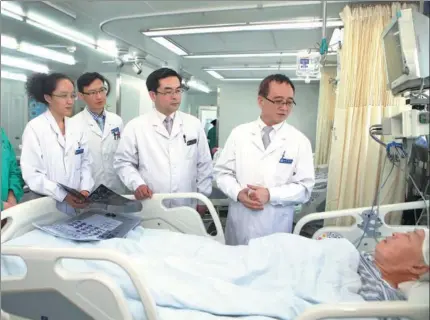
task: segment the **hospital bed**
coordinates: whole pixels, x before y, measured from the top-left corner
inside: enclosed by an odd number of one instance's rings
[[[313,234],[312,238],[322,240],[322,239],[340,236],[348,239],[355,245],[359,251],[372,252],[379,240],[391,235],[395,232],[407,232],[415,230],[417,226],[398,226],[388,225],[385,221],[387,214],[407,210],[423,210],[430,205],[430,201],[421,201],[384,205],[379,207],[379,213],[373,214],[377,208],[366,207],[340,210],[329,212],[320,212],[307,215],[301,219],[296,225],[293,233],[299,235],[305,225],[317,221],[347,217],[351,217],[355,220],[353,224],[349,226],[332,226],[324,227],[318,230]],[[423,301],[395,301],[356,303],[349,304],[349,303],[333,305],[317,305],[305,311],[297,320],[309,320],[333,318],[396,317],[425,320],[429,319],[429,302],[428,297],[423,297]],[[428,283],[426,283],[427,287],[426,291],[428,296]]]
[[[155,303],[144,278],[138,277],[136,268],[125,255],[114,251],[101,249],[39,248],[3,246],[1,255],[15,255],[21,257],[27,265],[27,274],[22,277],[2,277],[2,307],[4,311],[21,316],[28,317],[41,314],[41,310],[49,310],[50,316],[44,319],[96,319],[111,320],[118,319],[125,320],[132,319],[122,290],[114,280],[101,273],[81,274],[73,273],[63,268],[59,262],[63,259],[84,259],[109,261],[120,266],[129,276],[143,305],[148,320],[158,320]],[[142,225],[147,228],[163,229],[209,237],[197,212],[190,208],[178,208],[166,209],[163,205],[163,200],[174,198],[194,198],[206,204],[217,227],[217,235],[212,239],[224,244],[224,237],[221,225],[213,206],[207,198],[198,194],[156,194],[153,198],[142,202],[143,208],[141,212],[143,220]],[[299,320],[323,319],[330,318],[401,316],[416,320],[428,319],[429,305],[407,302],[376,302],[317,305],[308,309],[300,315]],[[56,221],[64,216],[57,211],[54,201],[48,198],[42,198],[25,203],[4,212],[2,218],[8,218],[8,223],[2,231],[2,243],[26,233],[33,229],[32,222],[44,223]],[[319,213],[307,215],[297,225],[293,233],[299,234],[302,227],[313,220],[351,216],[356,218],[355,224],[349,227],[331,227],[323,228],[314,235],[315,240],[334,231],[354,242],[363,232],[360,226],[369,216],[369,207],[331,212]],[[411,231],[415,227],[386,225],[383,219],[388,212],[409,209],[420,209],[430,204],[421,202],[381,206],[378,217],[382,222],[379,237],[395,232]],[[376,240],[365,238],[360,246],[369,251],[375,246]]]

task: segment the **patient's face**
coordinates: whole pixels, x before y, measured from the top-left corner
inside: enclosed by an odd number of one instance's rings
[[[377,244],[375,252],[375,261],[386,269],[386,271],[395,272],[414,272],[415,268],[419,272],[424,265],[422,251],[422,247],[425,235],[423,230],[415,230],[414,232],[404,233],[394,233],[392,236],[388,237]]]

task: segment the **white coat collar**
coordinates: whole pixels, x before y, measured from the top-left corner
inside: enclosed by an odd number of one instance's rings
[[[73,136],[73,129],[70,124],[70,120],[69,116],[64,118],[65,126],[65,133],[64,137],[54,117],[48,108],[45,112],[44,115],[48,122],[51,128],[57,136],[57,140],[60,145],[67,151],[72,145],[73,147],[73,139],[70,138]]]
[[[150,118],[151,116],[151,121],[156,132],[169,139],[173,138],[182,131],[183,123],[183,119],[179,111],[177,111],[173,114],[171,115],[174,120],[172,129],[170,137],[163,123],[166,117],[165,115],[161,113],[153,107],[153,111],[151,113]]]
[[[266,126],[262,120],[259,118],[253,123],[251,131],[252,140],[255,145],[265,154],[263,155],[268,155],[284,144],[287,138],[288,134],[288,124],[285,123],[285,121],[274,126],[274,130],[276,130],[276,134],[266,150],[264,147],[262,139],[261,130]]]
[[[109,136],[110,133],[113,128],[114,124],[112,121],[113,120],[109,113],[105,108],[103,112],[104,112],[105,117],[105,123],[103,133],[101,130],[99,126],[96,122],[94,118],[86,107],[82,112],[85,119],[86,120],[91,131],[98,135],[98,136],[102,137],[102,140]]]

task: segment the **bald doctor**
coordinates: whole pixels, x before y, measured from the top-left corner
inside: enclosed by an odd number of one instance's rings
[[[280,232],[292,232],[294,205],[305,203],[309,200],[315,182],[313,160],[311,144],[308,138],[292,126],[285,123],[295,104],[294,97],[295,87],[289,78],[281,74],[275,74],[267,77],[261,82],[258,95],[258,103],[261,109],[261,116],[255,121],[238,126],[231,133],[216,163],[214,171],[217,186],[231,199],[226,226],[226,244],[231,245],[246,245],[252,239]]]
[[[213,171],[212,161],[205,133],[199,119],[191,115],[179,111],[183,89],[181,76],[173,70],[168,68],[161,68],[151,73],[148,77],[146,83],[149,94],[155,106],[153,110],[130,121],[125,128],[115,156],[114,165],[118,175],[126,186],[133,191],[136,198],[140,200],[150,198],[153,193],[177,193],[198,192],[207,196],[211,195]],[[197,202],[187,199],[174,199],[165,204],[169,207],[186,205],[188,206],[197,207]]]

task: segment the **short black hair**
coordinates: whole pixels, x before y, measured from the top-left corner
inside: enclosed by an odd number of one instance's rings
[[[215,119],[211,121],[211,124],[214,126],[216,126],[217,122],[217,119]]]
[[[109,93],[110,89],[110,84],[108,80],[102,75],[100,73],[94,72],[88,72],[83,74],[78,78],[77,83],[78,90],[80,93],[84,93],[83,91],[85,87],[89,86],[91,83],[98,79],[104,83],[107,87],[108,91],[107,94]]]
[[[159,87],[159,80],[164,79],[170,77],[176,77],[178,78],[181,85],[182,85],[182,78],[175,70],[168,68],[161,68],[152,72],[148,77],[146,81],[147,90],[149,91],[156,92]]]
[[[32,98],[41,103],[47,104],[44,95],[51,95],[55,90],[57,86],[58,81],[65,79],[70,81],[74,87],[74,83],[72,79],[66,75],[61,73],[53,73],[49,74],[39,73],[34,73],[27,79],[26,86],[26,91],[29,97]]]
[[[272,74],[263,79],[260,84],[259,89],[258,95],[263,97],[267,97],[269,93],[269,86],[272,81],[274,81],[278,83],[285,83],[289,84],[292,88],[294,93],[295,91],[295,87],[293,83],[290,78],[283,74]]]

